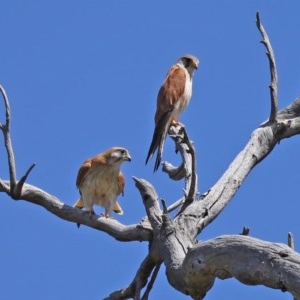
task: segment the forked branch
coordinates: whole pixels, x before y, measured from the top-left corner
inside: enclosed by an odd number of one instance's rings
[[[3,87],[0,84],[0,90],[3,97],[6,113],[6,120],[5,124],[0,123],[0,128],[3,134],[4,138],[5,146],[7,153],[9,169],[10,179],[10,188],[8,192],[7,187],[2,181],[0,184],[3,189],[14,199],[20,199],[22,189],[25,182],[29,174],[35,165],[36,164],[32,164],[28,170],[18,183],[17,181],[16,166],[15,161],[11,138],[10,133],[10,118],[11,120],[10,107],[8,97]]]
[[[11,140],[10,131],[10,121],[11,117],[10,110],[10,106],[8,97],[2,85],[0,85],[0,89],[4,102],[6,114],[5,113],[6,119],[6,120],[4,124],[0,123],[0,128],[3,134],[5,146],[7,153],[9,170],[10,182],[10,194],[13,195],[16,184],[17,179],[16,178],[16,171],[14,154]]]

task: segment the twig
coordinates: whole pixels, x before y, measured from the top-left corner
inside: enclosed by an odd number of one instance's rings
[[[6,93],[1,84],[0,86],[0,90],[4,101],[6,113],[6,122],[5,124],[1,124],[0,129],[2,130],[4,138],[5,146],[7,152],[9,168],[10,182],[10,191],[11,195],[13,195],[16,183],[16,171],[14,155],[11,139],[10,134],[10,107],[8,98]]]
[[[294,250],[294,238],[292,233],[290,231],[288,234],[288,246],[292,249]]]
[[[23,186],[28,176],[35,165],[36,164],[31,165],[28,170],[25,174],[20,180],[21,181],[17,182],[16,167],[13,148],[12,145],[10,133],[10,121],[11,117],[10,112],[10,107],[8,97],[3,87],[0,84],[0,90],[3,97],[5,106],[6,114],[6,123],[4,124],[0,124],[0,129],[2,130],[4,137],[5,143],[5,147],[7,152],[9,168],[10,178],[10,189],[9,193],[12,198],[15,199],[20,199],[21,194]]]
[[[27,178],[32,170],[35,166],[37,164],[33,163],[29,168],[27,171],[18,182],[15,186],[15,188],[12,195],[11,195],[13,199],[20,199],[23,186]]]
[[[242,235],[248,236],[250,231],[250,228],[249,228],[245,226],[244,225],[242,232],[239,234]]]
[[[161,199],[161,201],[163,209],[163,214],[168,214],[168,209],[166,205],[166,203],[164,199]]]
[[[146,285],[148,277],[151,275],[152,271],[156,266],[161,264],[161,262],[157,262],[148,254],[141,264],[135,276],[135,277],[128,287],[125,288],[121,290],[116,291],[112,293],[107,297],[103,300],[113,300],[126,299],[133,298],[136,300],[138,300],[140,296],[139,295],[142,288]]]
[[[176,201],[167,208],[168,213],[170,213],[171,212],[184,203],[185,199],[185,197],[184,197],[180,198],[180,199]]]
[[[149,295],[151,290],[153,287],[154,283],[156,279],[160,269],[161,263],[159,264],[157,264],[151,276],[151,278],[148,284],[145,292],[144,295],[143,295],[141,300],[148,300]]]
[[[269,120],[271,123],[277,121],[278,103],[277,89],[278,85],[278,79],[276,66],[274,53],[268,36],[262,24],[261,24],[259,12],[257,12],[256,17],[256,23],[257,27],[261,34],[263,38],[264,39],[260,42],[266,47],[267,51],[266,55],[267,54],[269,62],[271,75],[271,83],[269,87],[270,88],[271,102],[271,110]]]

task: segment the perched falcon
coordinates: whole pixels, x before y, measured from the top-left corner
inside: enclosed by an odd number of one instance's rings
[[[192,94],[192,79],[194,72],[198,67],[200,61],[194,56],[189,54],[180,57],[174,65],[170,68],[158,93],[157,100],[157,108],[155,116],[155,128],[146,160],[146,165],[149,159],[153,156],[157,149],[157,154],[154,168],[154,172],[157,171],[161,161],[163,149],[167,133],[169,129],[170,125],[179,125],[178,118],[181,112],[185,109],[188,104]]]
[[[79,169],[76,182],[76,185],[79,190],[81,197],[74,205],[74,207],[83,208],[90,214],[94,213],[93,209],[93,205],[99,205],[105,208],[104,217],[110,217],[112,211],[123,215],[123,211],[117,201],[117,197],[121,194],[124,195],[125,178],[120,169],[121,164],[125,161],[131,161],[131,157],[127,149],[120,147],[114,147],[92,158],[86,160]]]

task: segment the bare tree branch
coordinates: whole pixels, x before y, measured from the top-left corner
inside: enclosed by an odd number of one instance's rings
[[[283,109],[279,111],[278,116],[281,119],[291,119],[296,117],[299,116],[300,112],[300,96],[298,96],[290,105]]]
[[[290,231],[288,234],[288,246],[292,249],[294,250],[294,238],[292,233]]]
[[[152,227],[154,231],[159,231],[162,221],[161,218],[162,213],[158,202],[158,196],[153,186],[147,181],[143,179],[139,179],[135,177],[133,177],[136,186],[139,190],[142,197],[143,201],[147,214],[149,220]]]
[[[195,200],[197,192],[198,192],[198,182],[197,167],[196,152],[195,148],[193,144],[189,139],[185,127],[183,127],[184,136],[184,140],[188,147],[190,156],[191,156],[191,170],[189,170],[187,165],[186,167],[189,171],[187,174],[186,183],[186,187],[187,195],[186,200],[187,202],[191,202]]]
[[[300,255],[284,244],[266,242],[261,240],[246,236],[240,235],[232,235],[228,236],[223,236],[204,242],[200,243],[191,250],[187,255],[183,263],[183,277],[188,282],[187,287],[187,293],[196,299],[201,299],[198,295],[204,296],[206,292],[210,289],[216,277],[223,279],[233,277],[245,284],[250,285],[254,285],[261,284],[272,288],[290,292],[295,297],[300,299]]]
[[[102,217],[95,215],[90,216],[81,210],[65,204],[55,197],[38,188],[28,184],[24,184],[21,195],[21,199],[43,207],[53,214],[60,218],[70,222],[79,223],[107,233],[116,239],[122,241],[150,241],[152,234],[152,230],[147,230],[138,224],[128,225],[127,226],[122,224],[115,219]],[[9,182],[5,181],[3,182],[9,187]],[[0,192],[7,192],[0,187]]]
[[[10,195],[10,187],[9,182],[7,185],[7,182],[6,182],[1,179],[0,180],[0,191],[3,192],[8,193],[6,194]]]
[[[0,91],[3,97],[5,106],[6,114],[6,120],[5,124],[0,124],[0,128],[2,131],[4,137],[5,147],[7,152],[9,169],[10,179],[10,190],[9,195],[14,199],[19,199],[23,185],[27,178],[30,172],[33,168],[35,164],[33,164],[19,182],[17,182],[16,167],[13,148],[10,133],[10,121],[11,117],[9,100],[5,91],[1,84],[0,87]],[[5,186],[2,181],[1,185],[5,190]]]
[[[141,290],[146,284],[148,279],[151,275],[152,271],[157,265],[157,264],[161,265],[150,255],[147,255],[147,256],[142,263],[137,272],[134,279],[133,280],[129,286],[123,289],[116,291],[112,293],[107,297],[103,300],[112,300],[129,299],[133,298],[135,300],[140,300],[140,296]]]
[[[171,164],[167,162],[162,163],[163,167],[162,168],[163,172],[167,173],[170,178],[174,180],[180,180],[185,178],[185,183],[184,194],[186,202],[190,203],[195,200],[198,189],[197,162],[196,164],[196,152],[193,143],[189,139],[185,127],[179,126],[170,126],[169,133],[170,137],[174,140],[176,147],[176,151],[180,152],[182,159],[182,163],[179,167],[175,167]]]
[[[183,197],[179,199],[169,206],[168,205],[167,211],[170,213],[171,212],[183,204],[185,200],[185,197]]]
[[[271,110],[269,120],[270,122],[274,122],[277,120],[278,104],[277,88],[278,86],[278,79],[276,66],[274,53],[270,43],[269,38],[260,20],[259,12],[257,12],[256,17],[256,24],[262,36],[263,40],[261,41],[264,46],[265,46],[267,50],[267,54],[269,61],[271,76],[270,92],[271,100]]]
[[[149,249],[149,253],[144,260],[138,270],[133,280],[129,286],[123,289],[114,292],[108,296],[105,300],[126,299],[132,298],[135,300],[140,300],[141,291],[146,284],[147,284],[148,280],[152,273],[154,274],[150,280],[150,284],[146,290],[145,297],[148,297],[148,293],[149,294],[156,277],[158,271],[157,266],[161,265],[162,261],[160,256],[159,241],[159,234],[162,221],[162,213],[159,207],[158,201],[158,197],[156,192],[152,185],[146,180],[133,177],[135,182],[136,186],[140,192],[147,213],[148,219],[153,229],[154,234],[151,240]]]
[[[9,169],[10,181],[10,187],[11,193],[13,196],[13,192],[15,188],[16,182],[16,171],[14,154],[11,140],[10,131],[10,117],[11,119],[9,101],[6,93],[1,84],[0,86],[0,91],[2,94],[5,106],[6,114],[6,120],[5,124],[0,124],[0,129],[2,130],[4,137],[5,147],[7,152]]]
[[[200,233],[202,229],[212,222],[220,213],[234,196],[245,179],[251,170],[267,156],[281,140],[292,136],[300,134],[300,117],[294,117],[296,118],[285,120],[281,119],[275,124],[266,124],[254,130],[248,142],[244,148],[236,157],[221,177],[210,190],[209,194],[202,201],[196,201],[189,205],[178,218],[187,220],[188,216],[193,216],[193,219],[189,219],[188,230],[190,233],[192,228],[197,228],[199,231],[194,232],[195,236]],[[186,225],[187,226],[186,222],[182,222],[182,231]]]
[[[248,236],[250,231],[250,229],[249,228],[244,226],[242,232],[239,234],[244,235]]]
[[[289,246],[266,242],[246,236],[250,231],[245,227],[241,235],[224,236],[204,242],[196,240],[198,234],[219,215],[236,193],[251,170],[269,154],[281,140],[300,134],[300,97],[284,109],[278,112],[277,84],[278,80],[274,54],[267,34],[257,12],[256,23],[263,38],[262,42],[266,48],[269,61],[271,76],[270,92],[271,98],[271,109],[269,120],[254,130],[248,142],[232,162],[224,173],[211,189],[196,200],[197,190],[196,154],[193,144],[188,138],[185,128],[171,126],[169,133],[182,157],[182,164],[177,168],[168,163],[163,163],[163,170],[174,180],[185,179],[184,196],[167,208],[162,200],[163,211],[159,205],[159,198],[153,186],[146,180],[133,177],[136,186],[140,192],[147,216],[143,218],[140,224],[124,225],[113,219],[93,215],[89,216],[85,212],[65,204],[55,197],[36,187],[25,183],[27,178],[34,166],[32,165],[18,183],[16,169],[10,134],[10,111],[9,102],[4,89],[0,86],[6,109],[6,124],[0,124],[4,137],[8,158],[10,181],[0,180],[0,192],[4,192],[14,199],[21,199],[43,207],[53,214],[67,221],[78,223],[103,231],[120,241],[149,241],[149,251],[139,267],[132,281],[127,287],[110,294],[106,299],[133,299],[140,300],[142,291],[148,283],[143,299],[147,300],[162,263],[166,265],[166,274],[171,285],[176,289],[187,295],[200,300],[213,285],[216,278],[224,279],[233,277],[245,284],[251,285],[262,284],[269,287],[288,291],[296,298],[300,299],[300,254],[293,251],[294,243],[291,233],[289,236]],[[170,217],[169,212],[181,206],[179,213],[174,218]]]
[[[151,278],[148,284],[145,292],[141,300],[148,300],[149,295],[151,290],[153,287],[155,281],[160,269],[161,265],[162,264],[157,264],[151,276]]]
[[[27,178],[32,170],[35,166],[36,165],[35,163],[31,165],[23,177],[20,179],[15,187],[14,194],[14,198],[16,199],[20,199],[23,186]]]

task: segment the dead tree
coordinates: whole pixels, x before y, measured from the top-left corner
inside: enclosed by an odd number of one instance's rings
[[[89,217],[80,210],[67,205],[52,195],[34,186],[27,184],[26,180],[34,165],[30,166],[27,172],[18,180],[10,132],[10,110],[9,101],[4,89],[0,86],[6,110],[6,122],[0,125],[6,147],[9,169],[9,180],[0,180],[0,191],[5,193],[15,200],[21,199],[43,207],[53,214],[63,219],[88,226],[104,232],[121,241],[143,241],[149,243],[149,252],[142,262],[134,277],[127,287],[111,293],[106,299],[147,299],[162,263],[166,265],[166,275],[170,284],[179,291],[196,299],[203,299],[206,293],[213,287],[215,278],[227,279],[233,277],[247,285],[262,285],[272,288],[290,292],[295,299],[300,299],[300,254],[293,250],[293,238],[290,232],[288,245],[264,241],[249,236],[249,229],[245,227],[241,235],[225,235],[206,241],[198,241],[197,237],[205,227],[214,221],[233,197],[251,170],[267,156],[281,140],[300,134],[300,97],[278,112],[277,85],[277,73],[274,55],[270,42],[257,13],[256,20],[258,29],[262,36],[262,43],[266,47],[271,76],[270,92],[271,106],[269,118],[254,130],[243,150],[237,155],[225,172],[210,190],[199,197],[197,193],[196,155],[193,144],[189,139],[185,129],[180,127],[171,127],[169,133],[182,157],[182,163],[178,168],[168,163],[163,163],[163,170],[174,180],[184,179],[185,184],[183,197],[167,208],[164,201],[160,201],[154,187],[146,180],[134,177],[135,184],[140,192],[147,215],[138,224],[124,225],[116,220],[95,216]],[[178,211],[173,217],[171,213],[177,207]]]

